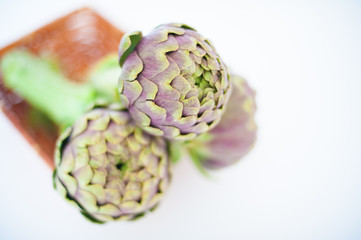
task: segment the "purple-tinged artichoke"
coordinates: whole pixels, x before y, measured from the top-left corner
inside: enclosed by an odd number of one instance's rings
[[[156,207],[167,188],[170,178],[169,161],[165,139],[149,135],[134,125],[128,111],[119,104],[113,104],[107,107],[98,106],[81,117],[72,127],[65,130],[58,140],[56,154],[56,169],[54,173],[54,184],[56,188],[65,198],[78,205],[83,215],[94,222],[103,222],[115,220],[130,220],[141,216]]]
[[[193,141],[187,143],[187,147],[193,160],[202,165],[203,167],[211,169],[219,169],[233,164],[237,162],[251,150],[256,140],[257,128],[254,119],[256,109],[255,96],[255,92],[248,84],[245,80],[238,76],[232,75],[230,79],[232,87],[231,94],[224,113],[218,125],[209,132],[204,134]]]
[[[132,117],[137,125],[150,134],[164,137],[171,140],[188,140],[213,128],[219,122],[230,91],[227,68],[209,41],[192,28],[183,24],[165,24],[156,28],[143,38],[140,32],[135,32],[125,35],[121,41],[119,51],[119,62],[122,68],[119,84],[119,89],[122,101],[126,104]]]

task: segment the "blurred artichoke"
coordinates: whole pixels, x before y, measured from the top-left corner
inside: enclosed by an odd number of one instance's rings
[[[187,144],[188,149],[192,158],[206,168],[215,169],[226,167],[238,161],[251,150],[256,140],[257,128],[254,119],[256,109],[255,98],[255,93],[245,80],[237,76],[233,75],[229,78],[232,85],[232,90],[225,112],[217,126],[209,132]]]
[[[122,67],[122,71],[119,83],[119,89],[122,101],[126,104],[136,124],[150,134],[173,140],[184,140],[191,139],[202,133],[206,132],[217,124],[221,116],[230,91],[227,68],[209,41],[192,28],[183,24],[165,24],[156,28],[149,34],[143,38],[141,32],[135,32],[125,35],[121,41],[119,51],[119,62]]]
[[[98,106],[84,115],[70,128],[63,132],[58,140],[55,158],[56,164],[54,174],[54,184],[56,188],[65,198],[78,205],[83,215],[95,222],[103,222],[122,219],[127,220],[134,219],[155,208],[166,190],[170,179],[169,165],[166,142],[162,138],[150,136],[134,125],[128,112],[119,104],[113,104],[108,107]]]

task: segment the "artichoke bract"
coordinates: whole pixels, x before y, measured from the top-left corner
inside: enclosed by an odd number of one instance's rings
[[[257,134],[257,127],[254,118],[256,109],[255,96],[255,92],[244,79],[235,75],[231,75],[230,80],[232,87],[231,94],[224,114],[221,119],[219,124],[212,130],[205,134],[205,136],[190,142],[188,147],[192,157],[196,159],[203,167],[210,169],[219,169],[233,164],[238,161],[250,151],[255,143]]]
[[[211,129],[218,123],[228,98],[230,86],[227,68],[217,53],[211,42],[202,36],[194,29],[184,24],[171,23],[159,26],[144,37],[139,31],[127,34],[122,38],[119,49],[119,62],[122,68],[119,84],[119,89],[122,101],[126,104],[136,124],[150,134],[164,137],[171,140],[188,140]]]
[[[108,106],[97,106],[77,120],[73,126],[64,131],[58,140],[55,158],[56,166],[54,173],[54,184],[56,189],[67,199],[78,206],[84,216],[95,222],[103,222],[115,220],[130,220],[141,216],[156,207],[167,188],[170,179],[169,162],[166,143],[164,139],[147,134],[134,124],[127,110],[121,104],[115,103]]]

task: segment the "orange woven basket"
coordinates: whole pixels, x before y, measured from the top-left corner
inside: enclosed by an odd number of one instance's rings
[[[115,27],[91,9],[87,8],[83,8],[56,20],[0,50],[0,61],[4,54],[13,49],[18,48],[25,48],[38,55],[45,52],[50,53],[58,60],[63,74],[73,81],[84,81],[86,75],[91,66],[104,56],[117,50],[120,40],[124,33]],[[19,131],[40,155],[50,167],[54,168],[53,158],[55,143],[59,133],[58,127],[41,113],[30,106],[27,102],[4,86],[2,75],[0,71],[0,106],[3,112]]]

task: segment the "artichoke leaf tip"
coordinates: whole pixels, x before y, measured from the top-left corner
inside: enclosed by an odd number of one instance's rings
[[[130,54],[134,51],[136,47],[143,37],[141,32],[139,31],[135,31],[128,34],[124,35],[122,39],[121,40],[119,47],[119,65],[122,67],[125,61]]]

